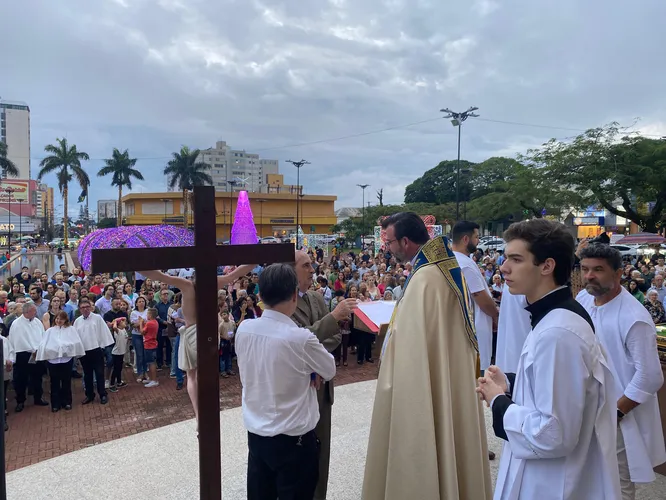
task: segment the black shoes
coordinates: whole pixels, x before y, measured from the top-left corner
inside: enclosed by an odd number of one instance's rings
[[[100,403],[103,405],[107,404],[108,402],[108,397],[106,396],[102,396],[100,399]]]
[[[36,405],[34,406],[48,406],[49,404],[50,403],[42,399],[38,399],[40,400],[35,400],[34,404]]]
[[[66,411],[70,411],[72,410],[72,406],[70,405],[65,405],[64,408]]]
[[[87,405],[93,402],[94,401],[94,397],[92,397],[92,398],[86,397],[82,403],[83,405]]]
[[[54,413],[58,412],[61,409],[57,407],[53,407],[51,411]]]
[[[178,391],[183,389],[183,385],[184,384],[181,383],[177,384],[176,390],[178,390]]]
[[[24,403],[18,403],[15,409],[15,412],[18,413],[22,412],[24,408]]]

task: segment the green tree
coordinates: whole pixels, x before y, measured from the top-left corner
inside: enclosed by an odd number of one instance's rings
[[[164,175],[167,175],[169,188],[175,188],[176,186],[183,192],[183,208],[184,226],[188,225],[188,191],[192,190],[194,186],[212,184],[212,177],[205,171],[210,170],[211,166],[205,163],[197,161],[200,153],[199,149],[190,150],[187,146],[182,146],[181,150],[172,154],[172,158],[168,163],[164,170]]]
[[[525,158],[531,163],[545,169],[549,182],[571,192],[576,192],[582,200],[581,206],[597,204],[616,215],[630,220],[649,232],[656,232],[663,226],[666,206],[666,141],[627,134],[626,130],[614,122],[606,126],[590,129],[568,142],[552,139],[540,148],[529,151]]]
[[[13,162],[7,158],[8,150],[8,145],[4,142],[0,141],[0,171],[6,172],[7,176],[18,177],[19,175],[19,170]]]
[[[49,173],[56,172],[57,176],[59,189],[63,197],[64,206],[63,229],[64,244],[68,246],[68,191],[69,183],[72,179],[72,173],[83,190],[87,190],[90,183],[89,175],[82,169],[81,160],[89,160],[89,156],[87,153],[78,151],[76,145],[69,145],[66,139],[62,139],[57,139],[57,145],[50,144],[44,147],[45,151],[51,154],[45,158],[39,163],[41,168],[38,174],[38,180],[42,180],[43,177]]]
[[[127,148],[122,154],[117,148],[114,148],[110,159],[105,159],[105,166],[98,171],[98,176],[104,176],[112,174],[112,178],[111,185],[118,187],[117,226],[122,226],[122,191],[124,186],[130,191],[132,188],[132,178],[139,180],[144,180],[142,173],[134,167],[137,161],[137,158],[130,158]]]
[[[435,167],[427,171],[420,177],[405,188],[405,203],[425,203],[438,204],[456,202],[457,160],[442,161]],[[461,170],[460,197],[461,202],[470,200],[472,189],[469,176],[465,174],[475,165],[465,160],[461,160],[460,165]]]
[[[98,229],[107,228],[112,228],[117,227],[117,219],[106,217],[108,218],[103,218],[98,222],[97,227]]]

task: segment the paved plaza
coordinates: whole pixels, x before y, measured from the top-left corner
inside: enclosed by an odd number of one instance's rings
[[[29,498],[33,500],[55,500],[112,498],[116,500],[161,500],[198,498],[198,456],[194,420],[180,422],[94,446],[23,468],[7,475],[8,498]],[[362,482],[369,427],[376,382],[371,380],[346,385],[336,390],[336,402],[333,408],[332,455],[328,500],[359,500]],[[246,433],[243,428],[240,407],[221,412],[223,495],[224,500],[244,500],[247,457]],[[666,495],[666,478],[659,476],[657,482],[640,489],[637,499],[642,500],[663,500]],[[502,444],[492,434],[489,412],[485,412],[490,448],[499,452]],[[492,474],[495,478],[498,459],[491,463]]]

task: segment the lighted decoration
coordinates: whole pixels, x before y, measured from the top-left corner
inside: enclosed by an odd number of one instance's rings
[[[254,223],[248,195],[248,191],[239,191],[236,211],[232,229],[230,242],[232,245],[257,244],[258,240],[256,228]]]
[[[91,233],[82,239],[78,247],[78,258],[84,270],[91,271],[91,250],[96,249],[130,248],[182,246],[194,246],[194,233],[186,228],[166,225],[155,225],[153,226],[124,226],[106,229],[99,229]]]
[[[322,249],[324,253],[324,257],[328,257],[328,240],[330,236],[326,234],[321,234],[311,233],[300,237],[301,245],[305,250],[311,249],[313,250],[318,247]]]
[[[378,225],[374,227],[374,240],[375,254],[380,253],[385,246],[386,238],[385,230],[381,226],[382,221],[388,216],[382,216],[377,221]],[[430,238],[432,238],[443,235],[443,227],[440,225],[436,225],[436,218],[431,215],[421,216],[421,218],[425,224]]]

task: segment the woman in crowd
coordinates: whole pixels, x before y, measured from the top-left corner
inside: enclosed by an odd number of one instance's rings
[[[246,319],[253,319],[255,318],[253,309],[250,307],[251,299],[249,302],[247,296],[241,296],[236,303],[233,309],[233,317],[237,325],[239,325]]]
[[[346,286],[347,286],[345,274],[343,272],[339,272],[337,278],[334,283],[334,291],[338,291],[341,290],[346,292]]]
[[[251,308],[254,314],[254,317],[257,318],[261,317],[262,313],[262,309],[259,307],[258,303],[258,299],[256,295],[252,294],[248,294],[246,301],[248,301],[248,308]]]
[[[70,323],[67,313],[60,310],[55,316],[55,326],[48,328],[44,334],[36,355],[36,361],[47,361],[47,367],[50,378],[51,404],[52,412],[58,412],[61,408],[72,410],[72,389],[71,380],[74,358],[85,355],[85,350],[78,332]]]
[[[135,308],[130,315],[130,322],[132,329],[132,344],[134,351],[134,365],[137,376],[137,382],[140,383],[147,381],[147,367],[145,362],[143,336],[140,330],[140,318],[147,322],[147,303],[145,297],[139,296],[135,303]]]
[[[650,314],[655,324],[660,324],[666,322],[666,312],[663,304],[659,299],[658,292],[653,289],[647,292],[647,299],[644,304],[644,305]]]
[[[14,283],[11,288],[11,292],[7,295],[9,300],[14,302],[19,297],[23,297],[26,295],[20,293],[20,284],[18,283]]]
[[[62,305],[61,300],[58,296],[54,296],[50,301],[48,311],[43,315],[41,319],[45,330],[46,330],[56,325],[55,320],[57,315],[62,309]]]
[[[370,300],[374,301],[378,300],[381,296],[381,294],[378,288],[377,289],[375,278],[369,278],[367,284],[367,293],[370,298]]]
[[[628,289],[631,294],[642,304],[644,304],[645,300],[644,294],[640,291],[637,281],[636,281],[632,279],[629,283]]]

